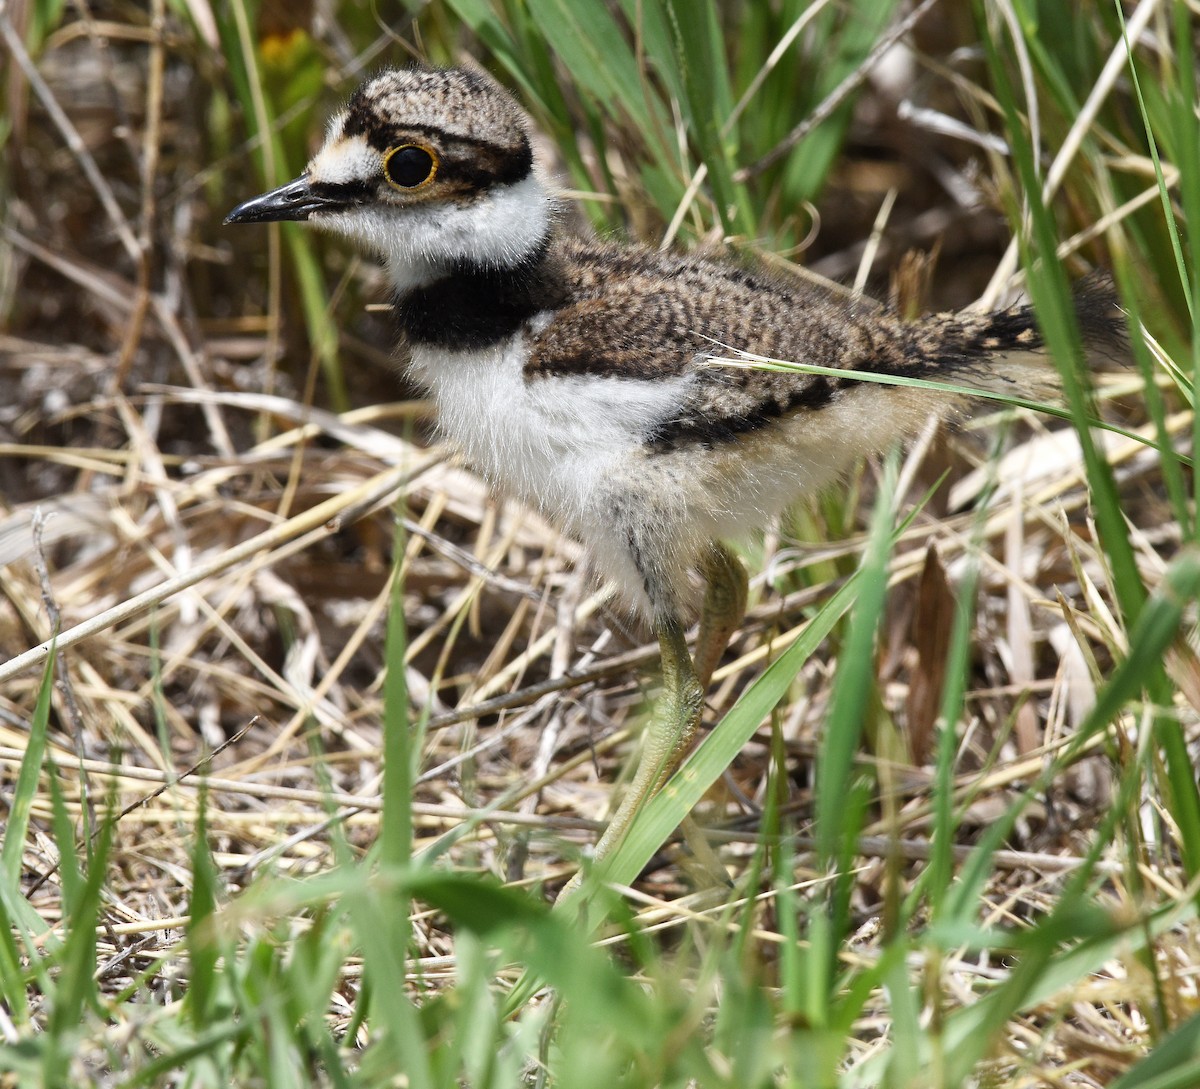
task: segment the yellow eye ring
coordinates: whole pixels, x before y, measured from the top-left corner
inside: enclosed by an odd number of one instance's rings
[[[382,168],[385,179],[392,188],[405,192],[410,192],[425,186],[433,181],[437,173],[439,162],[436,152],[428,146],[416,144],[405,144],[390,149],[384,154]]]

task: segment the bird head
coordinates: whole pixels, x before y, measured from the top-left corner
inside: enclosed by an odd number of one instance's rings
[[[226,218],[226,224],[300,220],[349,237],[383,256],[399,288],[427,283],[462,261],[495,269],[518,264],[543,243],[549,228],[551,204],[535,174],[526,118],[509,93],[485,75],[462,69],[411,68],[384,72],[360,86],[345,109],[331,120],[324,143],[299,178],[238,205]]]

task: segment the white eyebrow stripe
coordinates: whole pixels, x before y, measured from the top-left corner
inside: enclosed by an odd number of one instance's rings
[[[352,137],[337,136],[329,140],[309,163],[308,171],[312,181],[334,184],[375,180],[382,170],[382,157],[360,134]]]

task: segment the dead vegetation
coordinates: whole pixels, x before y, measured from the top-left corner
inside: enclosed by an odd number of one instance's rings
[[[18,659],[59,633],[47,760],[80,832],[117,808],[98,973],[113,993],[153,966],[169,992],[187,904],[192,843],[201,805],[226,896],[265,873],[315,874],[378,835],[384,635],[397,540],[401,542],[411,719],[427,723],[414,811],[419,847],[469,823],[450,851],[452,865],[554,890],[595,835],[653,687],[654,648],[576,568],[578,546],[500,497],[429,440],[427,412],[398,377],[386,315],[365,307],[384,298],[378,273],[331,249],[325,256],[349,409],[337,412],[281,269],[289,260],[278,239],[226,237],[219,223],[231,199],[256,190],[246,143],[214,141],[211,95],[226,96],[225,72],[168,14],[153,5],[150,22],[117,8],[67,18],[31,57],[6,12],[8,143],[0,285],[0,659]],[[935,731],[956,584],[974,539],[983,556],[970,682],[956,763],[963,851],[1069,741],[1127,639],[1088,512],[1086,475],[1072,431],[1030,416],[1011,424],[990,413],[954,433],[929,432],[905,454],[901,476],[905,512],[945,473],[950,477],[904,532],[890,562],[891,595],[876,662],[880,697],[863,760],[880,787],[860,844],[855,909],[865,929],[850,948],[869,957],[890,874],[917,870],[928,851]],[[895,150],[914,132],[868,91],[805,263],[845,280],[873,257],[876,271],[947,238],[934,262],[894,280],[903,301],[966,304],[1000,262],[1006,228],[994,205],[955,206]],[[841,494],[752,547],[753,606],[708,695],[711,726],[855,566],[875,488],[869,465]],[[1107,735],[1029,808],[986,890],[984,923],[1019,923],[1044,911],[1112,801],[1113,744],[1138,744]],[[1049,1069],[1061,1085],[1103,1085],[1145,1051],[1150,1029],[1137,1009],[1151,984],[1122,959],[1071,1001],[1011,1022],[1009,1061],[1033,1085]],[[806,845],[811,767],[839,648],[834,642],[796,677],[791,698],[745,749],[698,814],[735,878],[751,860],[776,732],[787,758],[788,814]],[[1135,372],[1121,371],[1104,380],[1110,411],[1143,440],[1105,434],[1145,584],[1155,588],[1182,538],[1167,503]],[[45,659],[36,652],[0,683],[0,788],[10,793],[26,746]],[[644,922],[671,930],[712,881],[668,845],[639,884]],[[37,798],[23,857],[24,894],[48,922],[61,918],[50,800]],[[434,916],[416,920],[423,986],[449,970],[453,942]],[[1164,945],[1180,1016],[1195,1008],[1193,932]],[[1195,743],[1196,660],[1182,646],[1173,661],[1181,721]],[[920,129],[919,139],[964,186],[970,180],[959,145]],[[941,973],[964,1002],[990,966],[963,959]],[[1146,878],[1167,898],[1182,896],[1183,872],[1165,851]],[[1113,912],[1138,910],[1116,858],[1103,865]],[[866,235],[882,194],[896,195],[879,248]],[[1168,420],[1182,442],[1193,422],[1183,411]],[[765,913],[763,942],[779,940]]]

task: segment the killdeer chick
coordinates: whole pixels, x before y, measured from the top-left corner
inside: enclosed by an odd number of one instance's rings
[[[234,208],[228,223],[302,220],[350,238],[384,258],[415,377],[430,390],[442,431],[494,485],[523,499],[587,545],[597,571],[613,582],[629,606],[652,624],[661,645],[664,689],[650,721],[636,777],[595,850],[602,857],[620,840],[640,806],[671,774],[689,748],[712,670],[744,612],[747,576],[721,542],[759,529],[793,501],[827,486],[857,460],[917,430],[933,413],[948,416],[964,408],[965,398],[844,378],[706,366],[711,358],[739,351],[833,368],[944,380],[968,388],[1037,397],[1053,388],[1053,368],[1036,353],[1041,344],[1030,310],[932,317],[916,325],[805,284],[715,259],[565,238],[555,201],[535,171],[527,121],[510,94],[486,77],[467,70],[414,68],[381,73],[359,87],[300,178]],[[1100,339],[1108,333],[1099,303],[1081,303],[1080,314]],[[694,660],[685,642],[685,624],[699,610],[700,631]]]

